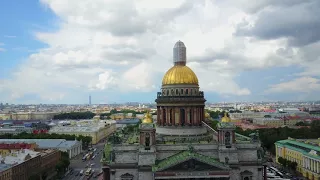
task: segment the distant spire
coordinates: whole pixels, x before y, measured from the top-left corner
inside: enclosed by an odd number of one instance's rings
[[[173,57],[174,65],[186,65],[186,47],[183,42],[179,40],[179,41],[175,43],[173,50]]]

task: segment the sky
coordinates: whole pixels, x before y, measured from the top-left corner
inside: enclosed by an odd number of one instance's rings
[[[91,94],[93,104],[106,103],[141,102],[153,103],[156,97],[156,92],[160,91],[162,78],[165,73],[172,65],[172,49],[176,41],[180,40],[184,42],[187,48],[187,64],[198,76],[200,88],[205,94],[207,102],[264,101],[310,101],[319,100],[320,86],[320,30],[320,18],[320,0],[223,0],[161,0],[30,0],[26,1],[14,0],[1,0],[0,5],[0,22],[2,26],[0,30],[0,102],[20,104],[46,103],[53,104],[86,104]]]

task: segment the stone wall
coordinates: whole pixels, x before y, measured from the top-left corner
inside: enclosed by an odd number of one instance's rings
[[[156,164],[155,163],[156,157],[155,153],[140,153],[138,157],[139,157],[139,166],[152,165]]]
[[[113,149],[115,152],[122,151],[137,151],[139,147],[139,145],[128,145],[130,144],[126,145],[121,144],[119,145],[115,144],[114,146],[113,144]]]
[[[122,152],[118,152],[116,153],[115,154],[115,163],[119,163],[120,164],[125,163],[123,164],[132,163],[137,163],[138,161],[138,153],[134,152],[126,152],[120,153]]]
[[[153,180],[153,172],[139,172],[139,180]]]
[[[251,149],[253,150],[249,150],[250,149],[246,150],[238,150],[239,156],[239,161],[251,161],[256,162],[258,159],[257,154],[257,150]]]

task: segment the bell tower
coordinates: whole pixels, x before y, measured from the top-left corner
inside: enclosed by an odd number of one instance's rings
[[[142,172],[146,170],[151,173],[153,172],[149,169],[145,169],[147,165],[149,167],[150,167],[155,164],[156,158],[156,137],[155,139],[156,131],[155,126],[154,126],[151,114],[147,112],[144,119],[143,119],[141,124],[140,125],[140,141],[138,158],[138,165]],[[149,175],[152,176],[152,174]]]
[[[151,149],[155,144],[155,132],[154,124],[141,124],[140,127],[140,147],[144,148],[146,150],[151,150]]]
[[[235,131],[236,126],[233,124],[227,114],[226,112],[223,118],[222,118],[220,123],[218,125],[218,132],[219,152],[219,158],[220,162],[223,162],[227,164],[236,164],[239,162],[238,155],[238,151],[236,146]]]

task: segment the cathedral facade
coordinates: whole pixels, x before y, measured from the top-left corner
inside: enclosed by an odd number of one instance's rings
[[[108,142],[105,147],[105,150],[102,161],[103,167],[103,175],[105,180],[129,180],[180,179],[187,180],[191,179],[226,180],[262,180],[263,174],[263,155],[261,146],[256,133],[249,137],[235,133],[235,127],[225,113],[216,131],[203,121],[207,118],[204,110],[205,102],[204,93],[199,90],[199,85],[197,76],[186,64],[186,48],[183,42],[178,41],[173,48],[173,57],[174,65],[166,73],[163,78],[161,92],[158,92],[156,100],[157,106],[157,121],[155,124],[151,116],[148,112],[144,118],[137,131],[126,134],[120,138],[113,138],[122,140]]]

